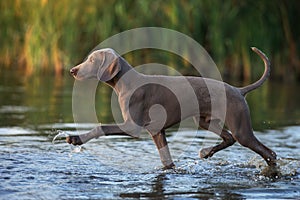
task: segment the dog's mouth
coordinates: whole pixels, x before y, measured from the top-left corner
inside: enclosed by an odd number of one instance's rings
[[[77,76],[78,73],[79,69],[80,68],[74,68],[76,67],[72,68],[70,71],[70,73],[76,80]]]

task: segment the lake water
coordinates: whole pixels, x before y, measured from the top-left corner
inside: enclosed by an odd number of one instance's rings
[[[198,150],[221,141],[217,137],[205,131],[189,128],[177,130],[173,129],[168,131],[168,141],[176,166],[175,170],[162,170],[160,160],[156,149],[151,139],[146,133],[142,134],[140,139],[132,139],[124,137],[103,137],[85,144],[82,148],[76,148],[65,143],[63,138],[52,142],[53,138],[61,131],[67,134],[72,134],[89,130],[96,125],[88,123],[84,124],[74,124],[72,112],[72,93],[74,80],[67,75],[59,79],[48,76],[40,77],[23,77],[21,73],[2,69],[0,77],[0,199],[160,199],[299,199],[300,195],[300,104],[299,85],[273,83],[269,82],[262,87],[247,96],[252,117],[255,134],[263,143],[275,151],[279,158],[278,164],[281,177],[266,177],[266,164],[258,155],[238,144],[218,153],[208,160],[203,160],[198,157]],[[100,85],[96,97],[97,103],[96,108],[99,121],[106,123],[114,122],[111,114],[109,94],[111,90],[107,87]]]

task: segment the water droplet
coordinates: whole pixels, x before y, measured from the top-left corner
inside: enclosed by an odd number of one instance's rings
[[[70,135],[65,132],[66,131],[57,130],[57,135],[53,138],[52,143],[54,144],[56,139],[58,138],[65,137],[69,136]]]

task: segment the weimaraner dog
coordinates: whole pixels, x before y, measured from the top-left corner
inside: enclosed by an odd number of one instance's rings
[[[174,166],[169,150],[165,134],[165,130],[170,127],[189,117],[194,117],[201,128],[211,131],[219,135],[223,140],[221,143],[211,147],[200,150],[200,157],[205,158],[212,157],[215,153],[232,145],[237,141],[242,145],[249,148],[263,157],[269,166],[276,166],[276,154],[262,143],[254,136],[251,123],[250,114],[245,97],[247,93],[261,86],[268,77],[270,72],[270,63],[267,57],[258,49],[254,47],[251,49],[258,54],[264,62],[265,68],[264,73],[260,79],[254,83],[241,88],[234,87],[221,81],[201,77],[181,76],[163,76],[145,75],[138,72],[119,55],[112,49],[95,50],[88,56],[87,60],[70,70],[70,72],[76,80],[96,79],[106,83],[113,88],[117,95],[121,110],[125,123],[112,125],[101,125],[84,134],[69,136],[65,140],[72,145],[80,145],[85,143],[92,139],[102,136],[117,135],[127,135],[133,137],[138,137],[141,130],[146,129],[152,137],[157,148],[164,168],[173,168]],[[217,112],[212,113],[211,109],[212,105],[217,105],[217,110],[226,108],[226,115],[222,118]],[[219,91],[225,91],[225,99],[219,98]]]

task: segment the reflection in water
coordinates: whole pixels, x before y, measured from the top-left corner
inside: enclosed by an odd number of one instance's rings
[[[264,161],[258,156],[236,145],[225,151],[219,153],[209,160],[199,160],[193,148],[184,150],[186,154],[184,158],[175,162],[178,167],[174,170],[161,170],[157,168],[160,164],[158,156],[151,156],[148,147],[154,145],[151,140],[133,140],[122,138],[112,138],[95,140],[84,146],[80,152],[73,152],[70,157],[70,146],[63,142],[58,141],[54,146],[51,142],[55,133],[52,132],[51,126],[41,126],[38,130],[10,127],[0,127],[0,158],[1,162],[0,169],[0,194],[5,194],[4,199],[14,199],[19,198],[21,193],[25,199],[39,198],[46,199],[64,199],[85,198],[105,199],[126,198],[140,198],[161,199],[180,198],[213,199],[217,198],[226,199],[267,198],[292,198],[300,195],[300,191],[297,187],[300,183],[300,168],[299,147],[296,147],[300,140],[299,132],[300,127],[288,127],[282,131],[272,131],[265,134],[261,133],[256,133],[258,137],[278,153],[280,157],[279,165],[282,176],[277,179],[271,179],[262,175],[262,169],[266,167]],[[175,151],[185,144],[185,138],[192,136],[192,132],[187,131],[180,134],[169,133],[171,151],[175,146]],[[69,124],[56,125],[58,129],[67,129]],[[136,149],[135,158],[128,157],[127,153],[133,154]],[[151,165],[155,158],[158,162],[155,168]],[[281,144],[283,135],[285,139],[285,145]],[[108,155],[104,158],[100,152]],[[123,162],[127,158],[131,158],[127,162]],[[198,134],[204,134],[201,130]],[[269,139],[271,133],[273,138]],[[111,155],[113,151],[117,153]]]
[[[157,198],[160,198],[164,197],[164,191],[165,193],[164,184],[165,179],[166,181],[166,176],[165,174],[161,174],[156,177],[155,178],[155,179],[152,184],[152,193],[156,195]]]
[[[296,95],[295,91],[299,91],[300,85],[298,84],[283,84],[279,82],[267,82],[264,86],[248,94],[247,99],[250,108],[254,129],[264,130],[265,129],[272,129],[277,128],[282,126],[299,125],[300,123],[300,108],[299,110],[300,95],[298,92]]]
[[[163,199],[167,199],[167,194],[165,194],[164,183],[166,178],[166,174],[164,173],[163,173],[153,178],[155,179],[151,182],[151,189],[149,192],[149,193],[144,192],[134,193],[122,193],[121,192],[120,197],[125,198],[150,198]]]
[[[227,184],[226,187],[222,187],[222,184],[216,188],[202,188],[199,186],[201,189],[197,191],[189,191],[188,187],[193,187],[197,188],[197,185],[192,186],[190,185],[184,185],[187,183],[182,182],[182,185],[179,191],[174,191],[166,189],[166,182],[172,182],[172,177],[168,178],[170,174],[162,173],[154,177],[151,183],[151,189],[149,192],[127,193],[121,193],[119,197],[126,198],[138,198],[161,199],[180,198],[203,199],[235,199],[233,200],[245,199],[242,194],[235,193],[230,191],[235,188],[231,188]]]

